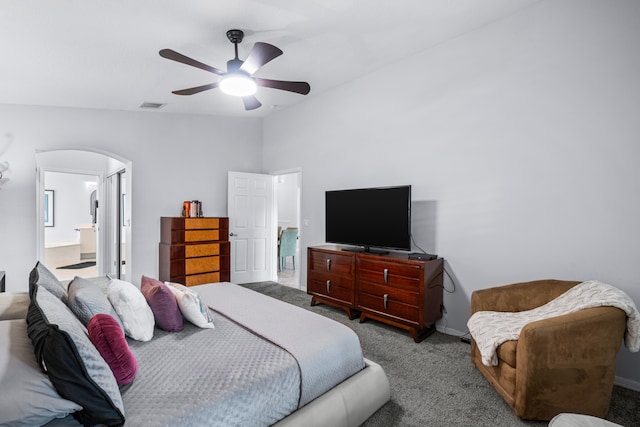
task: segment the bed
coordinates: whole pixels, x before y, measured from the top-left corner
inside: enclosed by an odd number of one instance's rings
[[[179,333],[153,328],[153,338],[147,341],[125,338],[137,364],[137,374],[130,384],[113,389],[113,384],[104,372],[94,378],[96,383],[105,382],[97,396],[110,398],[110,412],[122,413],[125,425],[139,426],[178,425],[201,426],[268,426],[359,426],[390,399],[390,389],[386,375],[379,365],[363,357],[357,335],[347,327],[324,317],[231,283],[226,282],[190,287],[214,315],[214,328],[203,328],[186,321]],[[5,333],[11,339],[0,339],[1,347],[12,346],[0,350],[0,387],[12,382],[14,390],[25,375],[7,374],[15,364],[14,356],[28,358],[25,341],[32,341],[31,368],[29,375],[40,375],[51,380],[55,390],[47,392],[57,405],[42,403],[51,410],[40,417],[40,421],[46,420],[48,426],[75,426],[97,422],[93,414],[83,415],[92,403],[80,405],[76,399],[65,399],[59,389],[51,372],[56,360],[46,359],[47,376],[38,369],[47,346],[38,344],[38,308],[52,304],[58,311],[41,316],[57,326],[48,325],[47,336],[59,325],[77,323],[75,319],[61,318],[73,312],[61,307],[59,296],[43,291],[43,285],[31,283],[29,294],[0,294],[0,334]],[[107,278],[93,279],[94,286],[104,293],[111,283]],[[87,356],[80,352],[85,368],[75,370],[91,371],[95,354]],[[0,412],[15,411],[10,400],[2,399]],[[120,425],[122,420],[104,415],[107,424]],[[23,417],[23,425],[33,424],[33,418]],[[81,329],[74,339],[84,340]],[[46,276],[46,270],[40,265],[40,276]],[[23,353],[14,351],[20,341]],[[24,396],[19,399],[24,403],[30,397]]]

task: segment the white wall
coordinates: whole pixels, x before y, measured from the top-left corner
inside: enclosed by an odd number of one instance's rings
[[[294,173],[290,174],[278,175],[276,187],[277,195],[278,225],[283,228],[292,227],[299,228],[298,210],[300,187],[299,179],[300,175],[299,173]]]
[[[262,124],[260,119],[222,118],[171,114],[159,112],[128,112],[0,105],[0,149],[4,149],[3,160],[11,164],[0,187],[0,269],[7,271],[7,291],[27,290],[29,273],[36,262],[36,164],[35,151],[68,148],[84,148],[104,151],[131,160],[133,173],[131,177],[133,186],[132,216],[133,278],[134,284],[144,274],[153,277],[158,276],[158,251],[160,216],[179,216],[183,200],[202,199],[205,216],[225,216],[227,212],[227,170],[260,172],[262,163],[261,144]]]
[[[80,233],[77,229],[79,225],[91,225],[92,217],[90,213],[90,196],[92,192],[97,190],[97,176],[71,173],[45,172],[45,189],[54,191],[54,227],[44,227],[45,247],[75,244],[80,244]]]
[[[629,0],[557,0],[540,2],[521,12],[385,68],[271,116],[264,121],[264,170],[303,169],[302,218],[310,221],[304,232],[303,247],[324,243],[324,193],[327,189],[412,184],[414,204],[427,230],[415,229],[417,244],[445,258],[447,271],[455,280],[455,293],[445,293],[446,314],[437,327],[452,332],[466,332],[472,291],[515,282],[547,278],[580,280],[597,279],[617,285],[640,304],[638,260],[640,256],[640,102],[640,2]],[[639,354],[622,349],[618,359],[618,375],[622,380],[640,390]],[[452,290],[453,282],[447,277],[445,286]]]

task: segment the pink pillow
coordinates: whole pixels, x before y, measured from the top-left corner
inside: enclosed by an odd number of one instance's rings
[[[93,316],[87,325],[87,330],[91,341],[111,369],[119,386],[125,385],[131,383],[135,378],[138,368],[137,360],[131,351],[125,338],[122,328],[116,319],[107,314],[100,313]]]
[[[173,332],[177,332],[183,330],[183,318],[176,299],[170,289],[162,282],[158,280],[142,276],[141,287],[141,291],[144,296],[154,315],[156,326],[166,331]]]

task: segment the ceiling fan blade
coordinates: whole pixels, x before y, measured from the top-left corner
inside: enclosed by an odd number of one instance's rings
[[[248,110],[253,110],[258,108],[262,105],[260,102],[256,97],[251,95],[252,96],[248,96],[242,97],[245,106],[245,110],[250,111]]]
[[[200,92],[218,87],[219,83],[215,82],[216,83],[213,83],[196,87],[189,88],[181,90],[180,90],[173,91],[171,92],[177,95],[192,95]]]
[[[216,74],[224,76],[225,72],[218,69],[195,60],[170,49],[163,49],[158,52],[162,57],[201,69]]]
[[[241,67],[239,69],[246,72],[251,75],[257,71],[261,67],[275,58],[282,55],[283,51],[276,47],[270,44],[261,42],[256,42]]]
[[[256,84],[260,86],[278,89],[297,93],[305,95],[310,92],[310,85],[306,82],[301,82],[285,81],[266,79],[254,77]]]

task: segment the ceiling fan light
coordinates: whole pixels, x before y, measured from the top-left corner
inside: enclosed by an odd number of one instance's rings
[[[219,86],[222,91],[228,95],[244,97],[255,94],[257,86],[254,80],[250,77],[242,74],[237,73],[235,74],[230,74],[226,76],[220,81]]]

